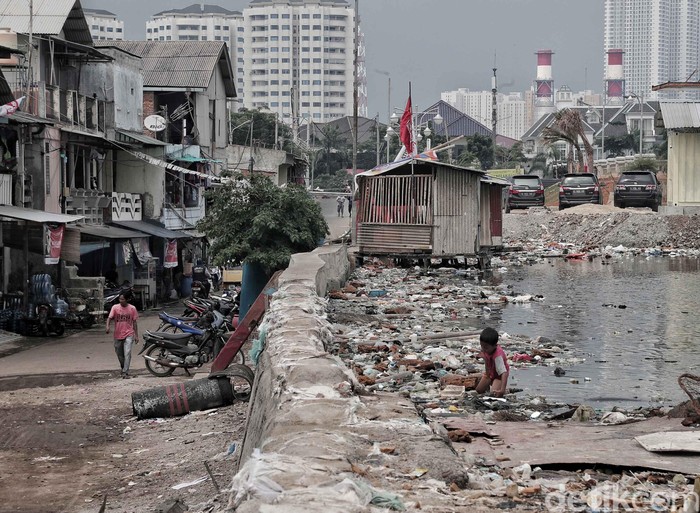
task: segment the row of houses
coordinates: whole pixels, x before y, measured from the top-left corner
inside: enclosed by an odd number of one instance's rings
[[[10,0],[1,11],[0,104],[9,104],[9,114],[0,118],[0,212],[2,239],[0,270],[3,292],[26,291],[31,274],[50,273],[55,285],[74,290],[101,290],[101,277],[116,264],[119,281],[132,281],[149,303],[170,292],[175,274],[187,274],[190,265],[206,255],[206,242],[195,226],[206,214],[205,189],[217,185],[221,172],[256,161],[257,170],[270,175],[280,183],[295,181],[306,172],[302,161],[282,152],[266,150],[270,155],[252,157],[255,149],[229,146],[229,107],[236,94],[234,75],[226,43],[218,41],[93,41],[79,0],[57,0],[35,3],[32,14],[23,0]],[[21,108],[13,112],[17,100]]]

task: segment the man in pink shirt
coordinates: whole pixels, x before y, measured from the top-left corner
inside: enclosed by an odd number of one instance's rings
[[[479,394],[486,392],[490,388],[491,395],[498,397],[503,397],[506,393],[509,374],[509,367],[506,354],[502,348],[498,345],[499,335],[495,329],[491,328],[485,328],[480,335],[480,343],[482,351],[481,355],[485,361],[485,371],[476,389]]]
[[[114,318],[114,345],[121,367],[121,378],[129,378],[129,371],[132,345],[138,341],[138,329],[137,325],[138,313],[135,307],[127,302],[126,294],[120,294],[119,299],[119,304],[113,306],[106,322],[106,333],[110,333],[110,323]]]

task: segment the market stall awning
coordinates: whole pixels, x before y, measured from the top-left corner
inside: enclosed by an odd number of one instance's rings
[[[96,238],[121,240],[137,238],[145,238],[150,237],[150,235],[142,232],[108,225],[77,225],[76,228],[83,234],[91,236]]]
[[[78,221],[84,218],[84,216],[72,215],[53,213],[32,209],[12,206],[0,205],[0,217],[3,217],[22,220],[39,223],[69,223]]]
[[[113,224],[126,229],[145,233],[154,236],[166,239],[179,239],[192,238],[192,236],[182,231],[170,230],[166,228],[143,221],[112,221]]]

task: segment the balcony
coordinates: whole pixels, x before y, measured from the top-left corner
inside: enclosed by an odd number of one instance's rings
[[[72,215],[81,215],[85,217],[84,224],[103,224],[103,217],[104,209],[110,206],[111,198],[107,196],[100,190],[70,188],[65,198],[65,213]]]
[[[111,195],[111,217],[112,221],[138,221],[142,220],[142,203],[140,194],[113,192]]]
[[[38,99],[23,106],[23,110],[39,117],[55,120],[65,125],[72,126],[88,132],[99,133],[105,133],[107,118],[107,102],[80,94],[75,90],[67,90],[41,82],[33,89],[31,96]]]

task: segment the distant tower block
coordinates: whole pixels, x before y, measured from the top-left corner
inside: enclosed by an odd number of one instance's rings
[[[535,110],[536,118],[539,119],[545,115],[556,111],[554,93],[554,86],[552,70],[552,56],[554,52],[550,50],[541,50],[536,52],[537,58],[537,77],[535,83]]]
[[[625,85],[623,59],[624,51],[621,49],[612,49],[607,52],[606,85],[606,89],[607,103],[615,105],[620,105],[624,103],[625,93]]]

